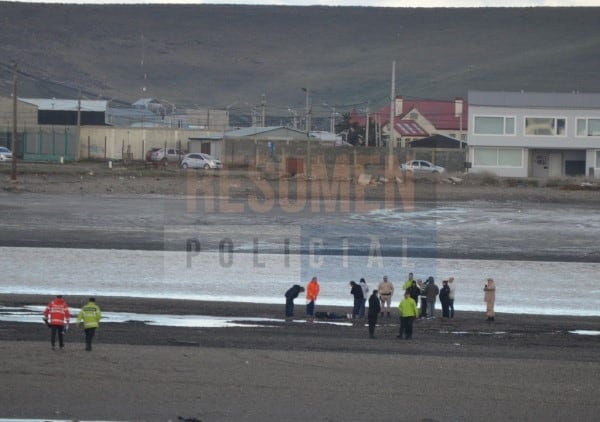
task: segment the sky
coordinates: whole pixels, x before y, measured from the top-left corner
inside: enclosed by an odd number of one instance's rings
[[[80,4],[107,4],[111,3],[122,4],[147,4],[152,3],[169,4],[228,4],[306,6],[316,5],[333,6],[359,6],[382,7],[557,7],[575,7],[582,6],[595,7],[600,6],[600,0],[211,0],[205,1],[195,0],[90,0],[25,0],[21,2],[36,3],[57,3]]]

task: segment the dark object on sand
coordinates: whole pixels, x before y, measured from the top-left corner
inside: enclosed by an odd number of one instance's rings
[[[326,319],[330,320],[335,319],[347,319],[347,316],[345,315],[336,314],[335,312],[316,312],[314,316],[318,319]]]

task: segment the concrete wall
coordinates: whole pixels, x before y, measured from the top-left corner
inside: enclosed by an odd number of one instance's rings
[[[117,128],[98,126],[94,127],[81,127],[79,159],[119,160],[123,159],[134,160],[144,160],[146,151],[154,147],[175,147],[180,146],[184,151],[189,151],[189,137],[207,136],[207,132],[203,130],[170,129],[154,128]]]
[[[37,125],[37,106],[19,101],[17,103],[17,127],[19,132]],[[5,131],[12,132],[13,122],[13,100],[9,97],[0,97],[0,131]]]
[[[314,166],[335,164],[337,162],[344,162],[354,166],[362,166],[364,171],[368,172],[370,168],[380,169],[384,167],[388,158],[388,148],[335,146],[333,142],[307,141],[280,141],[249,139],[224,139],[220,158],[223,162],[225,167],[239,167],[251,169],[270,169],[281,172],[289,172],[289,166],[293,166],[300,162],[304,168],[304,174],[310,175],[310,171]],[[410,159],[425,159],[447,168],[449,172],[463,172],[466,159],[466,150],[454,149],[435,150],[427,149],[398,149],[394,150],[394,159],[398,165]],[[268,147],[271,142],[273,147]]]

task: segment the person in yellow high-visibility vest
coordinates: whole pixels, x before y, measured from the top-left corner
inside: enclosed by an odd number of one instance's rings
[[[102,317],[100,308],[96,303],[94,297],[90,297],[88,303],[82,307],[77,317],[77,325],[79,326],[82,321],[85,333],[86,351],[92,351],[92,340],[96,330],[99,326],[99,322]]]
[[[400,320],[400,332],[397,337],[401,340],[403,337],[407,340],[412,339],[413,326],[413,322],[417,315],[417,307],[416,303],[412,297],[410,296],[410,292],[406,291],[404,295],[404,299],[400,302],[399,306]]]

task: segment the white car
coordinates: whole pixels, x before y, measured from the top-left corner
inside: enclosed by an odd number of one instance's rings
[[[220,160],[218,160],[211,156],[207,154],[203,153],[189,153],[184,156],[181,162],[181,167],[185,169],[188,168],[218,169],[222,169],[222,164]]]
[[[430,173],[435,174],[440,174],[446,171],[444,167],[438,166],[428,161],[422,160],[410,160],[401,166],[402,170],[414,172]]]
[[[0,147],[0,161],[7,161],[12,159],[12,154],[11,150],[5,147]]]

